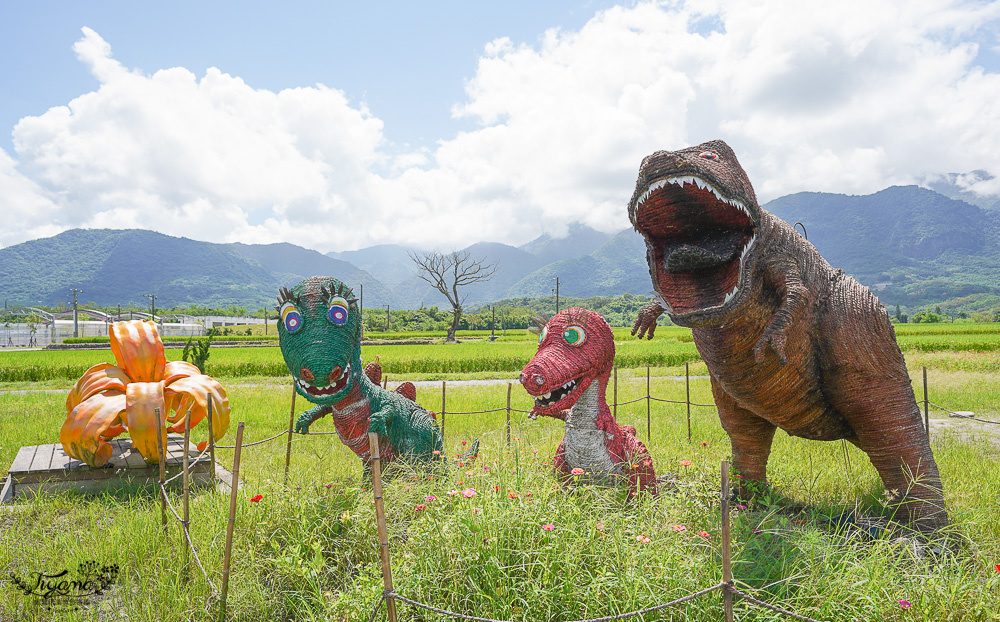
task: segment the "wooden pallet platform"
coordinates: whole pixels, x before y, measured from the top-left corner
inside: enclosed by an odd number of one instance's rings
[[[43,492],[57,492],[72,490],[87,493],[99,492],[114,486],[129,485],[151,485],[158,481],[159,465],[146,463],[140,454],[132,449],[131,440],[127,438],[109,440],[114,451],[106,466],[93,468],[67,455],[60,444],[52,444],[21,447],[9,469],[9,474],[0,501],[6,501]],[[211,460],[207,454],[196,460],[199,453],[194,444],[189,444],[189,479],[191,487],[213,485],[216,479],[211,472]],[[170,478],[182,470],[183,458],[183,436],[170,434],[167,440],[166,478]],[[168,487],[180,488],[182,477],[169,482]]]

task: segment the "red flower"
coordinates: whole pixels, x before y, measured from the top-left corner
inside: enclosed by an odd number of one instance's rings
[[[508,495],[510,499],[516,499],[520,496],[515,492],[512,492]]]
[[[424,510],[427,506],[425,504],[421,503],[415,506],[415,511],[419,512],[420,511]]]
[[[251,497],[250,501],[255,503],[258,502],[263,499],[263,495],[259,494],[255,495],[256,496]]]
[[[1000,564],[997,564],[996,567],[997,572],[1000,573]]]
[[[696,533],[698,534],[697,535],[704,538],[709,538],[710,536],[710,534],[708,532],[704,531],[700,531]]]

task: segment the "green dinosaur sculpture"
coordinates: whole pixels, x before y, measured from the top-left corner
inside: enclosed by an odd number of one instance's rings
[[[342,442],[360,457],[367,471],[371,461],[368,432],[378,433],[382,465],[397,457],[417,461],[431,461],[444,456],[442,436],[433,415],[400,393],[383,389],[369,378],[362,366],[360,349],[361,335],[361,314],[350,288],[332,277],[313,276],[290,288],[281,288],[278,298],[278,330],[280,347],[285,361],[293,377],[297,393],[316,405],[302,413],[297,420],[294,431],[307,433],[312,422],[332,412],[335,427]]]

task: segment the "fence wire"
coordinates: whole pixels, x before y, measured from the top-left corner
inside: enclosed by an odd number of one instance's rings
[[[944,412],[948,413],[949,417],[972,420],[979,422],[1000,425],[1000,421],[996,421],[979,418],[972,414],[963,414],[957,411],[952,410],[939,405],[928,400],[927,403]]]
[[[212,590],[212,595],[208,598],[212,599],[220,594],[208,574],[201,562],[197,551],[190,537],[188,526],[189,522],[182,519],[177,513],[171,502],[163,484],[158,484],[161,494],[167,506],[177,521],[181,524],[185,539],[195,561],[206,581]]]
[[[610,616],[569,621],[567,622],[608,622],[643,615],[681,604],[712,592],[726,587],[725,582],[716,585],[665,603],[639,610]],[[371,620],[373,619],[380,606],[382,601],[389,599],[397,600],[411,605],[420,608],[453,618],[478,622],[510,622],[502,620],[466,615],[435,607],[403,597],[392,591],[386,590],[375,607]]]

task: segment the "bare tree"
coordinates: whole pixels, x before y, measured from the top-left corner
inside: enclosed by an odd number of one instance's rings
[[[452,323],[448,331],[447,342],[456,342],[456,332],[463,311],[462,306],[466,297],[459,294],[459,289],[472,283],[490,280],[497,270],[496,264],[487,264],[484,259],[473,258],[468,251],[445,253],[432,251],[428,252],[412,252],[408,255],[418,268],[417,275],[445,296],[453,309]]]

